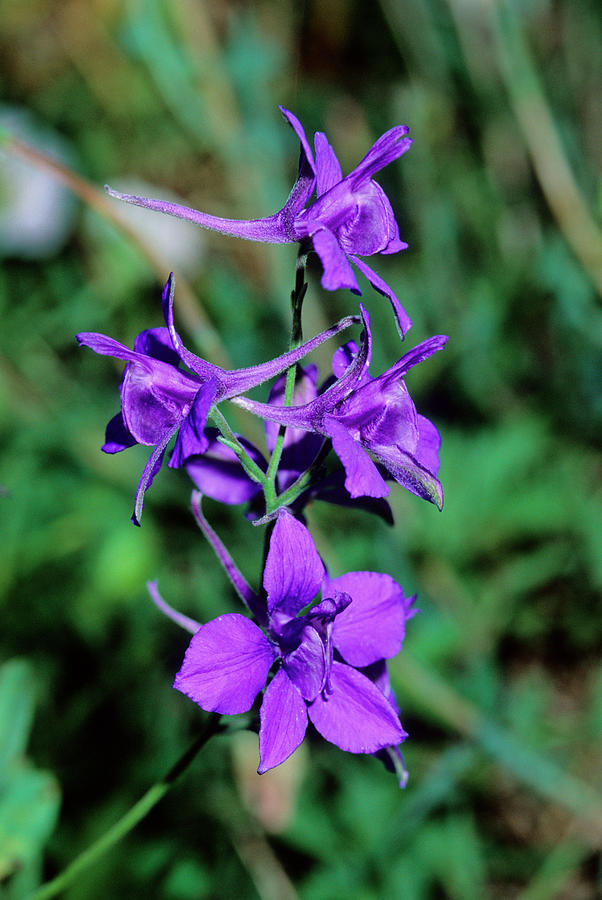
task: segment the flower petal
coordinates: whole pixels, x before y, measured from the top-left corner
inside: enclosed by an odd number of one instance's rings
[[[439,452],[441,444],[441,438],[438,430],[433,423],[424,416],[418,415],[417,422],[419,434],[418,443],[414,451],[414,455],[419,464],[429,471],[436,475],[440,469]]]
[[[223,374],[223,370],[193,354],[185,348],[181,339],[175,328],[173,312],[173,306],[175,286],[175,278],[171,272],[162,292],[162,305],[163,313],[171,343],[178,356],[194,373],[202,378],[218,377]]]
[[[367,667],[363,667],[361,671],[382,693],[398,714],[400,713],[399,707],[390,682],[386,660],[383,659]],[[409,607],[416,600],[415,596],[407,599]],[[416,613],[415,608],[406,618],[410,618]]]
[[[334,151],[327,139],[325,134],[321,132],[316,132],[314,136],[314,142],[316,154],[317,196],[319,197],[335,185],[343,179],[341,167]]]
[[[395,711],[375,685],[355,668],[334,661],[331,673],[332,694],[321,693],[308,708],[309,717],[317,731],[327,740],[344,750],[355,753],[373,753],[385,747],[398,744],[407,736],[400,723]]]
[[[412,139],[405,137],[409,131],[408,126],[395,126],[380,137],[373,145],[359,164],[346,178],[354,184],[371,177],[377,172],[404,154],[411,147]]]
[[[397,446],[387,447],[373,445],[370,449],[375,458],[386,468],[397,482],[416,495],[432,503],[441,510],[443,505],[443,494],[441,485],[435,475],[418,463],[414,456]]]
[[[355,341],[350,341],[335,350],[332,357],[332,370],[335,378],[340,379],[344,374],[357,356],[358,348]]]
[[[140,444],[151,446],[156,444],[167,430],[180,424],[187,410],[193,402],[199,389],[199,383],[189,376],[166,363],[147,357],[141,356],[137,360],[126,367],[121,387],[122,414],[125,426]]]
[[[349,289],[356,294],[362,295],[350,264],[334,233],[323,227],[318,227],[311,234],[314,249],[321,259],[324,271],[321,281],[322,287],[327,290],[335,290],[341,288]]]
[[[180,362],[180,358],[174,348],[168,328],[162,327],[158,328],[148,329],[142,332],[135,338],[134,345],[134,350],[139,353],[158,359],[177,368]]]
[[[386,380],[396,380],[405,376],[408,371],[413,367],[429,358],[435,353],[443,349],[449,338],[444,335],[437,335],[421,342],[401,357],[395,365],[380,377]]]
[[[299,646],[292,652],[283,657],[283,666],[289,677],[305,700],[312,701],[323,687],[326,669],[325,649],[323,642],[315,628],[310,625],[303,629]]]
[[[138,353],[115,340],[105,335],[98,333],[81,332],[76,335],[76,339],[81,346],[87,346],[95,352],[101,355],[106,355],[147,366],[149,371],[152,371],[153,360],[148,358],[143,354]]]
[[[325,420],[325,431],[331,437],[334,449],[345,469],[346,475],[345,486],[352,498],[363,496],[379,498],[388,496],[390,490],[365,450],[352,437],[344,425],[330,414]]]
[[[249,240],[272,243],[290,243],[290,238],[283,228],[278,214],[263,218],[248,220],[235,220],[213,216],[175,203],[160,200],[122,193],[105,185],[105,190],[110,196],[141,207],[156,211],[189,221],[201,227]]]
[[[121,451],[138,443],[126,427],[121,412],[120,412],[110,420],[106,427],[105,436],[105,442],[102,447],[102,451],[109,454],[113,454]]]
[[[311,351],[315,349],[324,342],[350,326],[358,323],[358,316],[347,316],[309,340],[271,360],[252,367],[227,371],[219,370],[219,376],[220,388],[219,399],[231,399],[246,392],[283,372]]]
[[[149,489],[155,476],[161,468],[166,447],[178,429],[177,425],[166,432],[158,442],[150,456],[144,469],[137,488],[135,499],[134,511],[131,518],[132,523],[139,526],[142,512],[145,492]]]
[[[209,412],[218,392],[219,384],[216,378],[211,378],[199,388],[191,408],[180,427],[179,432],[169,464],[170,468],[177,468],[185,464],[186,460],[192,456],[204,453],[208,445],[208,440],[205,434],[205,426]]]
[[[253,704],[255,697],[264,686],[269,670],[277,655],[276,649],[252,621],[239,614],[225,614],[201,627],[193,637],[188,648],[181,668],[177,674],[173,686],[206,710],[228,715],[232,715],[248,711]]]
[[[313,172],[316,173],[316,168],[312,151],[306,137],[304,129],[297,117],[291,112],[282,106],[278,106],[280,111],[293,129],[299,140],[306,160]]]
[[[290,616],[294,616],[313,599],[319,590],[325,570],[309,531],[285,509],[281,509],[272,534],[263,577],[263,584],[267,594],[269,613],[278,610]]]
[[[260,755],[260,764],[257,773],[262,774],[280,764],[292,754],[302,742],[307,728],[307,712],[305,702],[282,668],[275,676],[265,691],[260,713],[259,749]]]
[[[412,322],[395,294],[382,278],[375,272],[362,260],[357,256],[353,255],[349,257],[365,276],[375,290],[387,298],[391,302],[399,334],[403,338],[411,326]]]
[[[330,596],[332,591],[344,592],[350,595],[352,602],[338,614],[333,623],[332,639],[335,647],[349,664],[356,667],[362,667],[394,656],[400,651],[405,629],[407,602],[402,589],[393,578],[386,574],[366,571],[348,573],[331,580],[327,578],[323,587],[323,596]]]

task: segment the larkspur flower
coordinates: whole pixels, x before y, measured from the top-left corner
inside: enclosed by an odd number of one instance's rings
[[[349,289],[356,294],[361,294],[351,262],[364,275],[375,290],[388,298],[391,303],[399,332],[403,336],[411,326],[411,321],[396,295],[383,279],[366,264],[363,258],[377,254],[388,255],[406,249],[408,245],[400,239],[398,226],[388,197],[372,176],[407,152],[412,142],[406,126],[395,126],[378,139],[355,169],[344,177],[338,160],[324,133],[316,132],[314,138],[315,156],[310,146],[301,123],[289,110],[279,107],[300,141],[300,160],[297,180],[284,207],[274,215],[253,220],[234,220],[214,216],[170,202],[122,193],[106,187],[110,195],[127,202],[188,220],[202,227],[255,241],[274,243],[300,243],[314,249],[323,264],[322,286],[328,290]],[[317,196],[313,203],[309,202],[315,189]]]
[[[355,753],[377,753],[386,748],[397,748],[405,737],[382,662],[396,655],[401,648],[406,620],[413,615],[413,598],[405,598],[401,587],[388,575],[372,572],[353,572],[329,579],[308,530],[286,510],[280,510],[272,535],[263,577],[264,599],[254,597],[255,615],[262,629],[247,617],[236,613],[223,615],[199,627],[193,636],[173,685],[205,710],[232,715],[249,711],[275,663],[277,668],[264,693],[261,705],[259,738],[260,774],[280,764],[303,742],[309,718],[320,735],[343,750]],[[151,591],[161,609],[190,631],[190,621],[169,609],[150,585]],[[321,589],[323,599],[307,609]],[[223,547],[215,549],[222,558],[225,552]]]
[[[237,395],[276,376],[311,350],[355,321],[355,317],[348,317],[309,341],[271,361],[252,367],[227,371],[196,356],[185,348],[175,328],[173,318],[174,277],[170,275],[163,291],[163,311],[167,327],[147,330],[137,336],[132,350],[111,338],[98,333],[81,333],[76,336],[79,343],[99,353],[128,361],[121,385],[121,411],[108,423],[105,443],[102,448],[106,453],[116,453],[136,444],[154,447],[138,485],[132,521],[139,525],[144,495],[161,466],[167,446],[172,438],[177,435],[169,466],[178,467],[193,453],[202,453],[209,447],[204,427],[213,404]],[[180,363],[186,365],[190,371],[179,369]]]
[[[383,498],[389,495],[389,488],[377,466],[382,467],[399,483],[415,494],[441,507],[443,502],[442,489],[438,479],[440,438],[436,427],[426,418],[418,414],[405,385],[404,377],[411,368],[442,348],[447,340],[447,336],[436,336],[424,341],[407,353],[392,367],[376,378],[370,377],[369,368],[372,348],[369,315],[361,306],[364,328],[360,349],[350,342],[334,354],[333,369],[337,379],[326,391],[305,405],[285,407],[239,397],[233,400],[235,404],[273,422],[328,436],[346,472],[345,487],[352,498],[363,497]]]
[[[194,454],[184,461],[185,468],[194,483],[203,495],[227,504],[250,503],[246,517],[255,520],[263,516],[265,509],[262,487],[247,474],[233,450],[219,441],[217,429],[209,428],[204,432],[210,444],[204,454]],[[360,508],[378,515],[391,525],[393,521],[392,510],[385,499],[364,497],[352,499],[344,486],[344,471],[340,467],[328,473],[320,464],[318,471],[302,492],[289,506],[297,517],[302,517],[305,506],[313,500],[320,500],[339,505]],[[278,495],[286,490],[314,464],[326,440],[322,435],[290,426],[285,432],[281,461],[275,478]],[[305,367],[298,364],[292,405],[307,404],[318,397],[317,366],[312,364]],[[268,403],[282,406],[284,402],[285,376],[280,376],[269,391]],[[260,470],[267,471],[267,461],[259,450],[243,437],[238,438]],[[266,446],[269,453],[273,452],[279,430],[277,423],[265,420]]]

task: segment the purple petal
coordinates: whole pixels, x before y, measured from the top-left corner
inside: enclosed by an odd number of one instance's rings
[[[276,649],[252,621],[239,614],[225,614],[201,627],[193,637],[187,650],[183,664],[174,681],[174,687],[189,697],[205,710],[230,715],[246,712],[250,709],[256,696],[265,684],[269,670],[277,655]]]
[[[378,688],[399,715],[400,710],[390,682],[386,660],[383,659],[362,669],[362,673]],[[411,604],[416,598],[413,597],[408,599]],[[407,618],[412,617],[408,614]]]
[[[257,773],[262,774],[280,764],[290,756],[302,742],[307,728],[307,712],[305,702],[282,668],[275,676],[265,691],[260,713],[259,749],[260,755],[260,765]]]
[[[80,345],[88,347],[100,355],[106,355],[132,362],[138,363],[142,366],[147,365],[150,372],[152,370],[153,360],[147,359],[145,355],[132,350],[115,340],[103,334],[82,332],[76,335],[76,339]]]
[[[218,392],[218,382],[216,378],[211,378],[199,388],[191,408],[180,427],[179,432],[169,464],[170,468],[177,468],[185,464],[186,460],[192,456],[204,453],[208,445],[208,440],[205,434],[205,426],[209,412]]]
[[[320,207],[320,201],[316,202],[307,215],[334,231],[344,252],[348,255],[370,256],[388,250],[391,243],[399,240],[399,230],[391,204],[384,191],[376,182],[368,180],[352,191],[348,178],[324,196]]]
[[[332,231],[319,226],[311,235],[314,249],[321,259],[324,271],[321,281],[322,287],[327,290],[336,290],[340,288],[348,289],[357,294],[361,294],[357,281],[350,264],[336,237]]]
[[[303,127],[298,119],[294,114],[283,107],[279,106],[280,111],[293,129],[300,142],[302,150],[309,165],[314,173],[316,173],[316,168],[311,148],[307,140]]]
[[[338,379],[342,377],[354,360],[357,355],[358,349],[355,341],[350,341],[340,347],[333,353],[332,362],[332,369],[334,376]]]
[[[168,329],[164,327],[159,328],[149,329],[140,333],[136,338],[134,342],[134,350],[139,353],[146,355],[170,364],[177,368],[181,360],[178,354],[174,349],[171,337]]]
[[[316,154],[317,196],[319,197],[342,180],[342,173],[340,165],[332,147],[327,140],[326,135],[320,132],[316,132],[314,136],[314,142]]]
[[[412,140],[406,137],[409,131],[408,126],[395,126],[384,134],[378,139],[358,165],[347,177],[354,184],[371,177],[377,172],[404,154],[412,144]]]
[[[228,447],[217,440],[218,430],[213,428],[204,430],[208,443],[207,449],[203,455],[195,455],[186,459],[185,463],[186,471],[202,494],[223,503],[230,504],[239,504],[249,501],[261,491],[261,487],[250,479],[241,465],[235,453]],[[249,441],[239,435],[238,440],[260,468],[265,471],[266,463],[261,454]]]
[[[397,715],[378,688],[367,678],[355,669],[334,661],[331,673],[332,694],[321,693],[308,708],[309,717],[317,731],[327,740],[344,750],[355,753],[373,753],[387,746],[397,745],[407,736],[402,728]]]
[[[402,378],[390,378],[388,372],[383,375],[369,381],[353,392],[337,409],[337,418],[363,446],[378,453],[381,447],[387,450],[391,447],[396,447],[413,454],[418,442],[418,430],[416,409]]]
[[[102,447],[102,451],[109,454],[113,454],[121,451],[138,443],[126,427],[124,423],[122,413],[120,412],[110,420],[106,427],[105,436],[105,442]]]
[[[303,629],[300,643],[297,649],[283,657],[283,666],[289,677],[304,699],[310,701],[314,700],[324,684],[326,669],[325,649],[322,640],[313,626],[309,625]]]
[[[313,599],[319,590],[324,573],[324,566],[319,556],[309,531],[285,509],[281,509],[272,534],[263,577],[263,584],[268,597],[268,609],[271,614],[275,609],[293,617]]]
[[[420,465],[414,457],[399,447],[379,447],[369,447],[375,457],[390,473],[397,482],[416,495],[434,504],[441,510],[443,505],[443,494],[440,482],[433,474]]]
[[[406,611],[406,600],[400,586],[389,575],[372,572],[352,572],[327,581],[323,586],[323,596],[330,596],[332,591],[346,592],[353,601],[337,615],[333,625],[332,639],[335,647],[349,665],[361,667],[395,656],[400,650],[405,631]]]
[[[358,322],[357,316],[348,316],[340,320],[334,325],[295,348],[284,353],[280,356],[267,362],[252,367],[233,370],[226,372],[220,370],[219,380],[220,384],[219,399],[231,399],[249,390],[278,375],[295,363],[311,351],[341,331]]]
[[[357,256],[354,255],[349,257],[368,280],[374,289],[387,298],[391,302],[398,330],[403,339],[413,322],[406,313],[397,297],[390,287],[362,260]]]
[[[180,424],[193,401],[199,388],[198,382],[166,363],[153,360],[149,357],[143,357],[149,364],[130,363],[125,370],[121,387],[121,409],[125,426],[138,442],[150,447],[158,441],[166,430]]]
[[[105,185],[105,189],[110,196],[138,206],[187,220],[201,227],[249,240],[272,243],[287,243],[291,242],[281,223],[279,214],[263,218],[248,220],[235,220],[213,216],[181,205],[170,202],[122,193]]]
[[[439,452],[441,444],[441,439],[438,431],[431,421],[423,416],[418,415],[417,420],[419,435],[417,447],[415,448],[414,455],[419,464],[429,471],[436,475],[440,469]]]
[[[151,446],[156,444],[167,430],[179,425],[193,401],[199,389],[199,382],[167,363],[141,356],[137,360],[126,367],[121,387],[122,413],[125,426],[140,444]]]
[[[322,424],[325,413],[342,401],[346,395],[364,379],[370,362],[372,346],[369,315],[361,303],[360,308],[364,327],[359,351],[342,377],[337,380],[321,395],[309,403],[298,407],[280,407],[251,400],[245,397],[235,397],[232,403],[267,420],[294,427],[322,433]]]
[[[380,251],[380,255],[392,255],[407,249],[409,245],[405,242],[400,240],[398,236],[395,236],[390,239],[386,247]]]
[[[352,603],[352,597],[347,593],[335,589],[327,596],[318,603],[312,606],[311,610],[306,614],[305,619],[309,621],[321,623],[323,625],[328,625],[335,621],[336,617]]]
[[[136,492],[135,499],[134,510],[131,520],[135,525],[139,526],[142,512],[145,492],[149,489],[155,476],[161,468],[166,447],[169,442],[176,432],[178,425],[167,431],[159,441],[151,454],[144,469]]]
[[[345,426],[336,420],[335,416],[327,416],[325,423],[325,430],[332,439],[333,447],[345,469],[346,475],[345,486],[352,498],[363,496],[379,498],[389,496],[389,488],[366,452],[351,436]]]
[[[402,377],[413,367],[429,358],[435,353],[443,349],[449,338],[444,335],[436,335],[420,343],[409,351],[390,369],[380,378],[394,379],[398,379]]]
[[[175,279],[173,273],[171,273],[163,289],[162,296],[162,303],[163,313],[171,343],[179,358],[197,375],[204,379],[215,377],[219,379],[224,375],[224,370],[198,357],[186,349],[178,333],[175,328],[173,312],[173,306],[175,286]]]

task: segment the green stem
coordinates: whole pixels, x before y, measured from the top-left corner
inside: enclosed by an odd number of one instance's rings
[[[272,514],[279,508],[291,505],[297,498],[302,493],[314,482],[321,470],[323,470],[323,465],[331,450],[330,440],[325,440],[319,452],[311,466],[297,478],[297,480],[284,491],[275,498],[275,505],[270,511],[270,515],[266,514],[268,522],[272,517]],[[254,523],[257,524],[263,524],[263,519]]]
[[[255,462],[246,450],[230,427],[227,421],[221,412],[215,406],[210,413],[210,417],[219,430],[222,437],[222,442],[231,449],[237,456],[244,469],[251,479],[265,487],[266,483],[266,476],[259,466]]]
[[[28,900],[44,900],[55,896],[67,888],[72,881],[133,829],[165,795],[177,779],[188,767],[205,744],[216,734],[225,729],[220,723],[220,715],[214,713],[208,719],[202,732],[161,780],[152,786],[131,809],[94,843],[87,848],[78,856],[58,875],[50,881],[44,884],[30,895]]]
[[[291,295],[292,313],[292,320],[290,349],[294,349],[302,343],[302,306],[307,288],[305,281],[305,269],[307,258],[307,253],[300,249],[297,259],[295,287]],[[272,512],[278,504],[276,486],[276,477],[282,454],[286,427],[281,425],[278,434],[268,467],[264,489],[266,508],[266,513]],[[297,365],[293,364],[286,372],[284,406],[290,406],[292,401],[296,377]]]

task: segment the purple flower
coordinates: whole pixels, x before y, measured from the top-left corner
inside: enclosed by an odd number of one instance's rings
[[[225,614],[200,627],[193,637],[173,685],[206,710],[228,715],[247,712],[264,686],[274,662],[278,666],[264,693],[260,713],[260,774],[284,762],[303,741],[309,719],[323,738],[352,753],[374,753],[399,744],[406,736],[391,698],[386,695],[381,668],[374,680],[359,670],[392,657],[401,649],[406,620],[412,616],[412,599],[405,598],[399,585],[388,575],[371,572],[352,572],[330,580],[307,529],[287,511],[281,509],[272,535],[263,578],[266,599],[258,619],[265,631],[240,614]],[[307,609],[321,588],[323,599]]]
[[[301,142],[298,178],[284,207],[271,217],[249,220],[234,220],[217,217],[169,202],[120,193],[107,187],[108,192],[115,197],[137,205],[188,220],[203,227],[250,240],[274,243],[299,243],[313,246],[323,265],[322,286],[328,290],[346,288],[357,294],[361,294],[351,262],[355,265],[375,289],[390,300],[400,334],[404,335],[411,326],[411,321],[394,292],[361,258],[378,254],[392,254],[407,248],[407,244],[400,240],[398,226],[389,200],[383,190],[372,178],[375,174],[405,153],[412,143],[406,126],[396,126],[380,137],[355,169],[344,178],[338,160],[325,135],[318,131],[314,137],[315,157],[299,119],[282,107],[279,107]],[[318,197],[313,203],[308,203],[315,189]]]
[[[187,472],[202,494],[223,503],[230,504],[251,503],[246,517],[253,519],[263,516],[265,509],[262,487],[247,475],[234,451],[220,442],[217,429],[209,428],[205,433],[209,443],[204,455],[193,455],[184,461]],[[321,468],[319,474],[289,506],[297,517],[302,517],[303,508],[314,499],[350,507],[361,508],[379,515],[391,525],[393,521],[391,509],[386,500],[364,497],[352,499],[344,486],[344,471],[339,468],[327,474]],[[276,475],[276,485],[279,494],[291,486],[315,461],[324,443],[323,435],[291,427],[286,429],[280,466]],[[318,397],[317,377],[318,371],[315,365],[304,367],[298,364],[296,381],[292,401],[294,405],[310,402]],[[238,439],[254,461],[264,472],[267,468],[267,462],[260,451],[243,437]],[[271,388],[268,400],[269,404],[283,405],[285,379],[282,375]],[[279,428],[278,424],[266,420],[265,425],[267,451],[273,452]]]
[[[163,291],[163,311],[167,327],[147,330],[137,336],[133,351],[109,337],[95,333],[81,333],[76,336],[79,343],[99,353],[128,361],[121,385],[121,412],[108,423],[103,451],[114,454],[136,444],[155,447],[139,481],[132,520],[138,525],[142,510],[144,494],[161,466],[166,448],[172,437],[177,436],[169,466],[178,468],[193,453],[203,453],[210,444],[204,430],[207,417],[213,405],[250,389],[279,374],[325,340],[357,320],[350,316],[301,346],[271,361],[252,367],[227,371],[200,358],[187,351],[174,327],[173,316],[174,279],[171,274]],[[190,371],[179,369],[180,362],[184,363]]]
[[[338,379],[324,393],[305,405],[286,407],[239,398],[232,402],[270,421],[328,436],[346,472],[345,486],[352,498],[362,497],[383,498],[390,493],[379,467],[383,468],[399,483],[415,494],[441,507],[443,502],[442,490],[438,479],[440,438],[437,429],[429,420],[418,414],[405,385],[404,377],[410,368],[442,349],[448,338],[444,336],[436,336],[422,342],[406,354],[392,367],[376,378],[370,377],[371,337],[369,316],[362,305],[364,328],[359,352],[351,342],[336,352],[333,359],[333,370]]]

